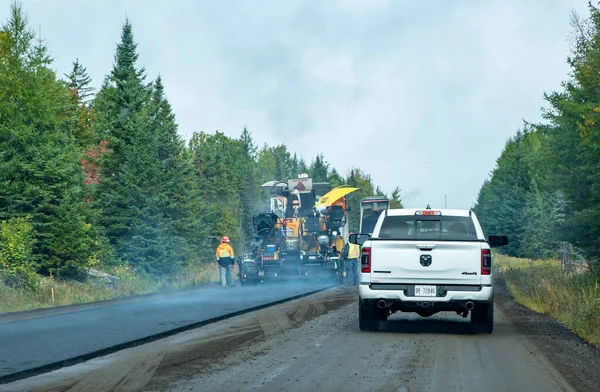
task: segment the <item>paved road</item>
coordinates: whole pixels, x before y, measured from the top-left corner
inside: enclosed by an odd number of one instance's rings
[[[500,285],[496,285],[496,328],[492,335],[472,333],[468,320],[446,313],[429,318],[408,314],[397,314],[383,324],[381,332],[362,332],[358,329],[356,288],[340,287],[188,331],[74,366],[11,384],[0,385],[0,391],[63,391],[76,392],[99,391],[356,391],[533,391],[600,391],[600,350],[583,342],[561,324],[514,304]]]
[[[52,316],[0,324],[0,377],[46,365],[79,356],[183,326],[222,316],[226,314],[265,304],[325,287],[323,284],[307,284],[298,285],[268,285],[256,287],[237,287],[225,290],[219,287],[201,290],[183,295],[137,302]]]

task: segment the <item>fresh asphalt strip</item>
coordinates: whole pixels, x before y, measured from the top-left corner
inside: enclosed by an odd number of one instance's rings
[[[335,285],[328,285],[323,287],[299,294],[251,307],[181,326],[137,339],[109,346],[102,349],[35,367],[29,369],[0,376],[0,384],[4,384],[20,380],[74,365],[116,352],[125,349],[148,343],[186,331],[224,320],[230,318],[248,313],[311,295],[335,287]]]

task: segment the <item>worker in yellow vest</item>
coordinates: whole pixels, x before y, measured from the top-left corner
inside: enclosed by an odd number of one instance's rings
[[[221,238],[221,243],[218,247],[216,251],[216,258],[219,265],[219,274],[221,286],[226,289],[227,285],[231,286],[236,286],[233,280],[232,269],[234,262],[234,253],[233,249],[229,243],[229,238],[225,236]]]
[[[345,270],[346,274],[345,285],[358,285],[358,261],[360,249],[359,245],[347,242],[344,246],[342,252],[342,256],[345,261]],[[349,235],[353,234],[352,231]]]

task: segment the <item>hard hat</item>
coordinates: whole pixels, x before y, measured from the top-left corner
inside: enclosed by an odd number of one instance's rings
[[[229,243],[229,239],[228,236],[224,236],[223,238],[222,236],[221,242],[224,243]]]

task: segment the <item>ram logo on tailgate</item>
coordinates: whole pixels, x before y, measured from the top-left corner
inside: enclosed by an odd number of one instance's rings
[[[420,262],[422,266],[427,267],[431,265],[432,263],[432,256],[430,255],[421,255],[420,258]]]

